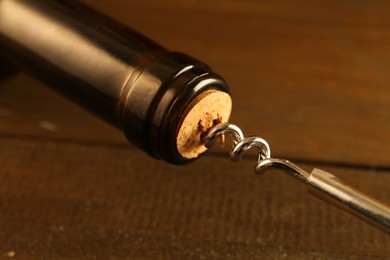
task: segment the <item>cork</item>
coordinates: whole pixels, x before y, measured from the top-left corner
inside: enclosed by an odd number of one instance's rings
[[[198,95],[190,104],[186,110],[182,121],[178,129],[176,143],[178,151],[182,157],[189,159],[196,158],[208,149],[203,145],[202,140],[204,136],[208,131],[211,128],[217,124],[227,122],[230,116],[232,107],[232,102],[229,94],[218,90],[208,90]]]

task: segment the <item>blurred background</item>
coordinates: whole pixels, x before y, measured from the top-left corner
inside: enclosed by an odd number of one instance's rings
[[[250,155],[240,162],[231,164],[226,151],[215,150],[193,163],[185,166],[171,166],[151,158],[129,145],[120,132],[96,118],[27,75],[21,73],[0,80],[0,254],[7,255],[10,251],[21,257],[122,258],[266,258],[387,258],[390,254],[389,237],[372,227],[308,195],[304,187],[280,173],[257,176],[252,173],[256,158]],[[230,121],[240,126],[246,135],[259,135],[269,142],[274,157],[291,159],[307,170],[317,167],[333,173],[352,185],[390,204],[390,4],[385,1],[240,1],[218,0],[158,1],[154,0],[132,1],[84,0],[91,6],[149,37],[170,50],[184,52],[208,64],[229,83],[233,99],[233,113]]]

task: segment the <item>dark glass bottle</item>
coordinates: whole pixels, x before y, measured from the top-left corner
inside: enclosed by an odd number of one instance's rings
[[[154,42],[121,24],[74,0],[0,0],[0,48],[4,56],[21,68],[113,125],[123,130],[129,141],[141,148],[153,156],[171,163],[180,164],[189,161],[178,153],[176,146],[177,129],[186,108],[195,97],[206,90],[213,89],[228,92],[225,82],[206,65],[186,55],[168,51]]]

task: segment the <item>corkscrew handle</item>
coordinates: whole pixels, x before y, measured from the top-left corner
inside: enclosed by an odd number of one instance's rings
[[[314,169],[311,173],[307,181],[308,191],[319,198],[349,212],[358,217],[380,228],[390,234],[390,208],[386,205],[367,195],[347,185],[335,176],[329,173],[319,169]]]
[[[378,227],[384,231],[390,234],[390,209],[388,206],[342,182],[339,178],[325,171],[318,169],[314,169],[310,174],[300,168],[287,160],[270,158],[258,162],[255,169],[256,173],[261,174],[271,167],[277,167],[297,179],[306,184],[309,192],[322,200],[340,208]]]

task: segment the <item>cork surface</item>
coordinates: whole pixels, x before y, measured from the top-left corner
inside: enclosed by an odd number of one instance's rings
[[[228,121],[232,108],[232,102],[229,94],[216,90],[209,90],[202,93],[193,100],[185,112],[184,119],[179,128],[177,136],[177,148],[180,154],[185,158],[195,158],[206,151],[207,149],[203,144],[202,140],[204,135],[210,128],[219,123],[226,122]]]

